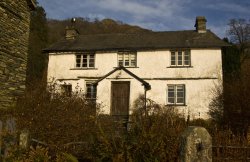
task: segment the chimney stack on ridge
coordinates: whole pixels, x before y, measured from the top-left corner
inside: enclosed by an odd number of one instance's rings
[[[206,31],[206,23],[207,21],[205,17],[203,16],[197,16],[196,19],[195,28],[196,26],[196,31],[199,33],[206,33],[207,29]]]

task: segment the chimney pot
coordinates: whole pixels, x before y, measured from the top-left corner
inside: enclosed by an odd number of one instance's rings
[[[196,26],[196,31],[199,33],[206,33],[207,29],[206,31],[206,23],[207,21],[205,17],[203,16],[197,16],[196,19],[195,28]]]

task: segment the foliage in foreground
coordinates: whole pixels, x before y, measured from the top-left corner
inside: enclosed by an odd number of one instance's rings
[[[77,161],[76,157],[96,161],[124,161],[125,158],[128,161],[177,161],[179,153],[179,136],[188,125],[173,108],[165,107],[157,104],[153,101],[147,98],[147,108],[144,107],[144,98],[141,97],[136,101],[134,111],[128,123],[125,123],[124,120],[115,120],[112,116],[100,114],[96,110],[97,105],[90,102],[83,97],[74,94],[70,97],[65,96],[58,93],[52,87],[49,91],[34,90],[27,93],[19,102],[16,109],[12,112],[17,120],[18,130],[27,130],[31,133],[31,138],[41,142],[42,147],[36,147],[37,141],[30,144],[34,147],[26,151],[21,150],[14,144],[7,159],[11,162],[11,157],[15,161],[34,161],[34,159],[41,159],[38,161]],[[246,140],[237,140],[238,136],[233,135],[217,129],[212,121],[206,121],[199,119],[188,124],[193,125],[206,127],[212,136],[214,141],[218,144],[224,145],[235,144],[247,146]],[[54,92],[52,96],[50,92]]]
[[[17,120],[17,125],[19,130],[28,130],[31,136],[34,140],[42,142],[44,146],[49,146],[51,150],[58,151],[69,151],[74,152],[78,149],[72,150],[73,146],[78,143],[84,143],[85,141],[89,141],[96,130],[95,124],[95,120],[96,110],[97,105],[94,103],[85,99],[84,96],[79,96],[76,94],[74,94],[70,97],[61,94],[56,91],[56,87],[59,85],[53,84],[48,87],[48,90],[37,89],[30,91],[28,91],[22,99],[20,99],[14,111],[14,115]]]
[[[161,107],[150,100],[147,101],[148,104],[146,112],[143,105],[144,101],[140,101],[143,99],[139,99],[137,106],[134,112],[130,122],[127,127],[128,131],[121,135],[118,131],[119,126],[109,127],[111,126],[104,125],[109,122],[103,122],[103,119],[98,119],[99,128],[102,130],[98,136],[98,142],[99,140],[97,155],[101,155],[104,151],[106,156],[110,158],[124,159],[125,158],[129,161],[176,161],[178,157],[179,143],[179,136],[185,127],[185,121],[179,117],[178,113],[174,109],[170,109],[165,107]],[[119,125],[123,123],[115,123]]]
[[[129,123],[126,123],[122,120],[114,120],[113,116],[98,114],[98,108],[99,106],[87,100],[82,96],[78,94],[73,94],[69,97],[56,93],[56,85],[52,85],[47,91],[43,91],[35,89],[26,93],[19,101],[16,108],[12,112],[17,120],[18,130],[28,130],[33,140],[33,144],[41,143],[49,152],[49,158],[55,159],[58,152],[65,152],[75,156],[93,160],[99,160],[122,159],[126,158],[132,161],[155,161],[176,160],[178,153],[178,137],[185,127],[185,123],[183,119],[179,118],[178,113],[172,109],[160,106],[148,99],[146,113],[145,111],[143,98],[139,98],[134,109],[134,112],[130,119]]]

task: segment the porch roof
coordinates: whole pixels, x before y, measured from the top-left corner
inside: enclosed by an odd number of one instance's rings
[[[102,81],[102,80],[106,78],[118,70],[122,70],[124,71],[131,76],[140,82],[141,82],[145,89],[145,90],[149,90],[151,89],[151,85],[147,82],[145,81],[141,78],[136,75],[124,67],[122,66],[118,66],[120,67],[117,67],[102,77],[92,84],[94,85],[98,85],[98,83]]]

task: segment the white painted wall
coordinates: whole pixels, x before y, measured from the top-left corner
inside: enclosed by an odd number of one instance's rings
[[[212,96],[211,92],[214,86],[221,83],[222,73],[221,49],[191,49],[191,67],[185,68],[170,68],[170,50],[150,51],[137,51],[137,68],[127,68],[132,72],[149,83],[152,88],[148,93],[148,97],[154,100],[158,103],[164,105],[166,104],[166,97],[167,84],[185,84],[186,88],[186,106],[181,106],[177,108],[186,116],[189,112],[191,118],[199,118],[197,117],[207,118],[208,105],[211,100]],[[48,78],[48,82],[53,78],[62,80],[59,84],[67,83],[72,84],[74,90],[75,85],[85,90],[85,82],[91,80],[87,77],[101,77],[117,67],[117,53],[115,52],[104,53],[96,52],[95,68],[86,70],[84,69],[75,68],[75,53],[49,53]],[[108,113],[110,112],[110,100],[111,81],[130,81],[130,110],[132,111],[134,101],[140,94],[144,94],[144,88],[141,83],[134,79],[123,71],[117,71],[117,72],[100,82],[97,89],[98,102],[102,104],[102,108],[103,112]]]

